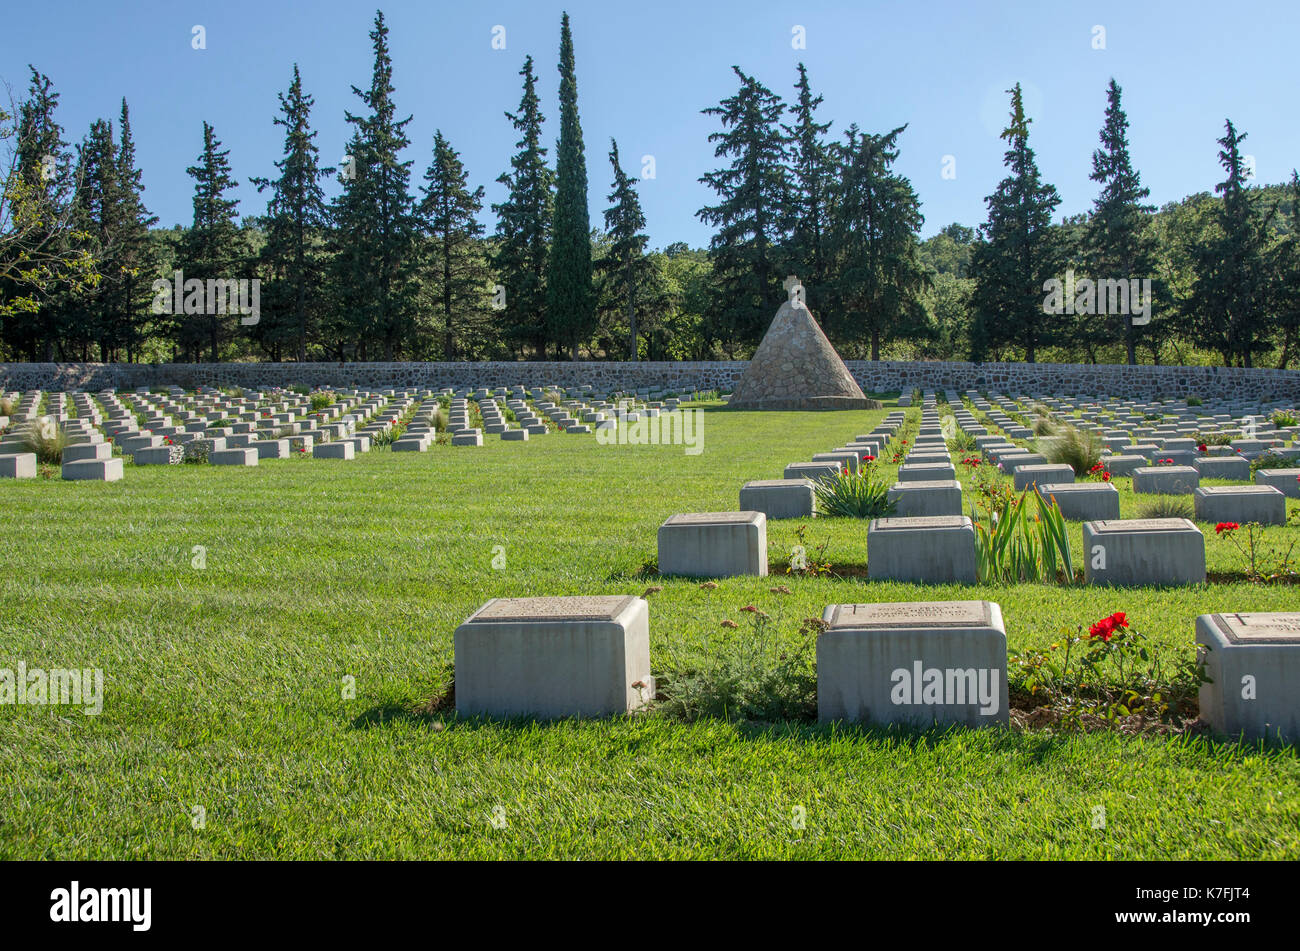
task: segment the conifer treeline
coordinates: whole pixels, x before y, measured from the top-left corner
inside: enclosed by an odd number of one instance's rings
[[[98,119],[73,150],[63,138],[52,81],[32,67],[28,96],[11,114],[0,109],[0,131],[11,137],[0,224],[0,360],[200,361],[233,360],[706,359],[749,355],[796,273],[829,337],[846,357],[1189,362],[1290,366],[1300,353],[1300,176],[1285,186],[1254,187],[1240,132],[1227,121],[1219,155],[1225,178],[1215,190],[1156,210],[1131,160],[1120,88],[1112,79],[1091,177],[1099,189],[1091,213],[1054,222],[1060,196],[1038,169],[1019,85],[1011,89],[1004,178],[986,200],[989,215],[978,231],[956,224],[921,242],[922,206],[909,180],[893,170],[907,125],[872,134],[853,124],[833,135],[803,64],[799,64],[791,103],[736,66],[737,92],[705,110],[720,126],[710,137],[719,166],[700,179],[716,196],[697,215],[715,230],[708,249],[650,249],[637,188],[611,138],[604,229],[592,229],[573,40],[567,13],[560,22],[558,135],[552,166],[533,58],[523,61],[521,100],[506,117],[518,135],[491,235],[480,221],[485,196],[442,131],[435,132],[421,180],[413,183],[415,145],[395,100],[387,25],[379,12],[370,35],[375,61],[369,87],[352,89],[359,102],[344,160],[335,168],[321,165],[308,95],[296,64],[274,121],[285,137],[273,176],[248,179],[268,198],[265,215],[238,217],[233,164],[213,125],[202,123],[202,153],[187,171],[195,183],[191,226],[161,230],[146,208],[126,101],[116,124]],[[186,282],[259,278],[261,293],[256,323],[211,306],[170,306],[185,296],[154,288],[179,273]],[[322,184],[332,176],[340,190],[330,201]]]

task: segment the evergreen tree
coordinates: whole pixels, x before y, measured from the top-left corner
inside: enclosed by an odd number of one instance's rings
[[[882,340],[925,335],[927,323],[923,296],[931,284],[919,255],[918,231],[923,223],[919,200],[907,179],[891,172],[898,155],[897,140],[905,125],[882,135],[861,134],[855,124],[846,133],[838,185],[835,189],[832,243],[835,252],[832,281],[839,318],[835,323],[843,335],[855,344],[869,343],[871,360],[879,360]]]
[[[1265,254],[1276,204],[1270,211],[1260,210],[1258,197],[1252,195],[1246,183],[1245,163],[1239,147],[1247,134],[1238,134],[1231,120],[1225,120],[1225,135],[1217,141],[1222,147],[1218,158],[1228,177],[1214,189],[1222,196],[1218,217],[1218,233],[1198,249],[1195,278],[1185,313],[1191,336],[1200,346],[1220,352],[1226,365],[1252,366],[1255,353],[1268,347],[1266,341],[1269,286]]]
[[[709,243],[715,284],[709,333],[730,356],[741,346],[757,343],[784,294],[782,248],[791,228],[789,175],[785,164],[787,143],[779,122],[786,108],[780,98],[755,79],[732,66],[741,83],[739,92],[702,112],[719,117],[724,130],[710,134],[709,141],[716,143],[715,157],[732,159],[730,166],[706,174],[699,179],[719,194],[718,204],[702,208],[696,215],[718,230]]]
[[[454,361],[468,354],[482,354],[489,344],[490,319],[485,299],[490,281],[482,249],[483,227],[476,218],[482,208],[483,186],[470,190],[467,175],[459,154],[438,130],[435,134],[432,161],[424,176],[423,198],[418,208],[422,226],[430,241],[428,271],[443,326],[442,360]]]
[[[794,219],[790,245],[791,263],[805,284],[806,300],[814,313],[818,312],[817,303],[826,276],[828,251],[825,245],[829,225],[828,192],[833,184],[833,164],[824,137],[832,123],[817,123],[814,114],[824,97],[812,95],[805,66],[801,62],[798,66],[797,101],[791,109],[795,124],[783,127],[791,145],[791,178]]]
[[[972,257],[974,324],[972,328],[972,359],[982,360],[990,349],[1015,344],[1023,348],[1026,362],[1035,362],[1039,348],[1050,339],[1052,317],[1043,313],[1043,285],[1055,273],[1061,257],[1050,219],[1061,200],[1055,188],[1041,180],[1032,149],[1028,146],[1028,127],[1031,121],[1025,116],[1021,88],[1018,82],[1011,92],[1011,124],[1000,134],[1009,144],[1003,160],[1011,174],[1002,180],[994,194],[985,199],[990,213]]]
[[[386,362],[395,359],[409,340],[414,321],[417,228],[409,186],[411,161],[402,161],[399,154],[410,144],[405,131],[412,117],[397,120],[387,28],[381,11],[370,34],[375,56],[370,89],[351,88],[370,111],[365,115],[344,114],[354,131],[348,146],[350,160],[341,171],[343,190],[331,212],[335,226],[333,274],[338,294],[335,337],[350,336],[355,342],[358,358],[368,359],[373,344]]]
[[[101,279],[96,288],[67,300],[65,343],[80,352],[82,360],[89,359],[89,346],[97,345],[99,362],[110,362],[116,349],[123,341],[114,305],[122,282],[117,260],[119,252],[117,240],[121,228],[120,167],[112,126],[107,120],[99,119],[93,122],[87,136],[77,148],[78,158],[77,172],[78,186],[74,201],[74,214],[78,229],[89,236],[91,252],[98,262]]]
[[[1289,212],[1286,217],[1287,233],[1286,238],[1277,243],[1270,256],[1269,269],[1272,284],[1271,289],[1272,312],[1279,341],[1278,369],[1285,369],[1296,354],[1297,346],[1300,342],[1300,176],[1294,169],[1288,186]]]
[[[144,206],[142,172],[136,164],[136,151],[131,130],[128,104],[123,97],[120,114],[120,134],[117,156],[118,203],[115,267],[118,284],[116,305],[127,362],[132,362],[138,358],[152,296],[151,281],[157,262],[149,232],[159,219]]]
[[[600,262],[600,270],[606,277],[613,312],[619,313],[626,321],[629,360],[639,360],[638,327],[638,311],[654,301],[655,264],[645,255],[649,237],[643,232],[646,222],[635,187],[635,180],[622,169],[616,140],[611,139],[609,158],[615,176],[608,199],[613,204],[604,212],[604,221],[611,243],[608,253]]]
[[[560,129],[556,157],[556,185],[552,243],[547,282],[547,311],[551,336],[559,346],[568,344],[570,359],[576,359],[579,342],[594,329],[594,301],[585,155],[577,104],[577,86],[572,39],[568,14],[564,12],[562,19],[559,71],[560,75]]]
[[[13,114],[0,109],[0,139],[14,139],[0,183],[0,321],[0,342],[12,355],[23,354],[30,360],[52,361],[61,336],[60,314],[66,299],[94,288],[100,278],[87,244],[89,237],[76,231],[72,198],[76,190],[75,166],[55,114],[60,99],[49,77],[30,67],[31,76],[28,95]]]
[[[315,132],[310,129],[310,112],[315,100],[303,91],[299,70],[295,63],[290,88],[279,96],[281,114],[272,121],[286,130],[283,157],[274,163],[280,174],[276,179],[252,178],[259,191],[271,188],[266,220],[266,242],[260,255],[262,268],[270,278],[262,306],[263,316],[257,328],[257,336],[270,346],[273,359],[278,359],[283,345],[290,346],[299,362],[306,360],[307,343],[315,337],[324,303],[321,288],[324,276],[323,244],[328,226],[328,210],[320,182],[331,170],[321,167]]]
[[[546,318],[546,281],[554,205],[554,176],[546,163],[546,149],[541,146],[541,126],[544,120],[540,108],[532,59],[528,56],[520,73],[524,78],[524,89],[518,112],[505,114],[521,137],[515,146],[518,150],[511,160],[511,170],[496,179],[508,188],[506,201],[491,206],[498,217],[495,253],[492,260],[497,282],[505,289],[504,314],[507,330],[516,346],[521,349],[524,343],[532,343],[536,359],[547,359],[548,325]]]
[[[172,314],[178,342],[192,360],[198,361],[203,345],[208,346],[212,363],[219,361],[222,344],[229,338],[234,314],[217,314],[218,307],[206,307],[200,299],[208,282],[236,280],[246,260],[243,234],[235,222],[238,199],[226,198],[226,193],[236,186],[228,159],[229,150],[222,150],[213,127],[205,121],[203,125],[203,150],[196,165],[186,170],[195,181],[192,226],[182,239],[178,254],[179,263],[185,274],[184,315]],[[191,286],[196,281],[203,283],[195,292]]]
[[[1127,138],[1128,120],[1121,104],[1121,89],[1113,78],[1109,82],[1104,126],[1100,134],[1101,148],[1093,152],[1091,179],[1102,184],[1102,191],[1095,200],[1085,237],[1086,261],[1094,279],[1126,280],[1130,278],[1150,279],[1154,271],[1154,258],[1146,227],[1154,207],[1141,202],[1150,195],[1149,189],[1142,187],[1139,174],[1132,166]],[[1105,328],[1107,338],[1113,339],[1121,329],[1128,363],[1136,364],[1138,328],[1133,325],[1131,314],[1093,322]]]

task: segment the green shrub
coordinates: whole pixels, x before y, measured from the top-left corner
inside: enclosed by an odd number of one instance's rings
[[[327,391],[312,393],[310,397],[310,404],[313,411],[322,409],[332,404],[336,401],[335,394]]]
[[[51,420],[38,420],[31,425],[23,438],[24,447],[27,452],[35,453],[38,463],[49,465],[60,465],[62,461],[62,454],[68,443],[67,434],[63,428],[56,425]]]
[[[12,416],[17,406],[12,399],[5,397],[0,397],[0,416]]]
[[[869,519],[889,516],[895,509],[897,504],[887,499],[889,484],[875,477],[873,465],[864,465],[856,474],[845,468],[829,481],[815,483],[814,490],[818,506],[824,515]]]
[[[1055,442],[1046,448],[1044,455],[1052,463],[1070,465],[1077,477],[1088,475],[1101,459],[1103,445],[1100,437],[1094,433],[1085,432],[1069,426],[1063,431]]]
[[[1187,406],[1203,406],[1203,401],[1200,397],[1193,395],[1187,397],[1186,402]]]
[[[1044,416],[1040,416],[1035,421],[1033,425],[1033,432],[1037,435],[1053,435],[1057,433],[1059,428],[1058,424],[1052,420]]]
[[[950,451],[961,452],[972,452],[978,449],[975,436],[969,434],[962,430],[957,429],[951,437],[947,438],[946,445]]]
[[[1018,497],[1007,498],[1000,509],[991,509],[982,520],[974,504],[971,508],[971,518],[976,530],[977,575],[980,582],[1058,582],[1071,583],[1074,579],[1068,533],[1065,521],[1055,500],[1044,501],[1035,489],[1027,489]]]
[[[671,672],[659,679],[655,709],[659,713],[690,721],[707,718],[772,721],[815,718],[817,712],[815,658],[816,639],[825,627],[820,618],[806,618],[794,642],[778,636],[779,624],[764,612],[749,607],[754,629],[742,636],[729,638],[722,644],[709,645],[704,665]],[[723,627],[738,627],[733,621],[723,621]]]
[[[1300,417],[1295,412],[1279,410],[1273,413],[1270,418],[1274,425],[1280,428],[1292,427],[1300,425]]]
[[[1224,446],[1229,445],[1234,437],[1233,433],[1196,433],[1197,442],[1209,446]]]
[[[1161,495],[1141,502],[1138,507],[1138,517],[1145,519],[1172,518],[1193,518],[1195,513],[1193,499],[1188,495]]]
[[[1290,468],[1300,467],[1300,461],[1283,456],[1271,451],[1266,451],[1257,456],[1251,461],[1250,470],[1252,474],[1261,469]]]

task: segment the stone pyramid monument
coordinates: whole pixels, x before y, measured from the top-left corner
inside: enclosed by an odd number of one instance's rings
[[[773,410],[833,409],[864,409],[868,407],[867,399],[812,315],[804,300],[804,290],[797,277],[791,276],[783,283],[790,299],[783,302],[746,369],[734,388],[728,405],[735,408]]]

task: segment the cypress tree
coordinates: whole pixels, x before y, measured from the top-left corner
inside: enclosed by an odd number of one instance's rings
[[[827,250],[824,246],[828,229],[828,190],[833,183],[833,172],[829,149],[823,138],[832,124],[816,122],[815,111],[824,98],[812,95],[805,65],[798,63],[797,101],[791,109],[795,123],[784,128],[791,145],[791,178],[794,219],[791,237],[791,263],[804,282],[806,299],[814,313],[826,273]]]
[[[507,330],[514,344],[521,349],[526,342],[533,344],[536,359],[547,359],[548,325],[546,318],[546,284],[554,203],[554,175],[545,162],[547,150],[540,145],[542,117],[531,55],[519,73],[524,77],[524,89],[518,112],[504,114],[521,137],[515,146],[518,150],[511,160],[511,170],[496,179],[508,188],[506,201],[491,206],[497,215],[496,248],[491,262],[497,281],[505,290],[504,314]]]
[[[715,282],[710,311],[710,334],[732,356],[739,346],[757,343],[778,303],[784,298],[781,249],[790,231],[789,184],[786,156],[787,142],[780,123],[785,107],[781,99],[756,80],[732,66],[741,83],[739,92],[702,112],[719,117],[724,130],[710,134],[709,141],[716,143],[715,157],[732,159],[730,165],[699,178],[719,195],[719,203],[701,209],[696,215],[717,229],[709,247]]]
[[[148,212],[143,200],[142,170],[136,166],[136,152],[131,130],[128,104],[124,97],[121,103],[117,174],[119,211],[115,255],[119,278],[117,303],[127,361],[132,363],[138,356],[151,299],[151,274],[157,263],[149,232],[159,219]]]
[[[835,189],[832,243],[835,250],[833,285],[842,332],[856,343],[869,342],[871,360],[879,360],[882,340],[923,334],[927,325],[923,295],[931,284],[919,257],[918,232],[924,221],[919,200],[907,179],[892,173],[891,166],[898,156],[897,141],[906,124],[882,135],[861,134],[855,125],[849,128],[843,148],[839,181]]]
[[[1267,348],[1268,275],[1265,258],[1275,206],[1264,212],[1246,184],[1245,162],[1239,148],[1247,133],[1238,134],[1231,120],[1225,120],[1225,135],[1219,139],[1219,160],[1228,177],[1214,188],[1221,197],[1218,210],[1218,232],[1198,249],[1193,286],[1185,311],[1192,337],[1201,346],[1219,351],[1226,365],[1253,366],[1254,353]]]
[[[338,295],[335,337],[352,336],[360,359],[367,359],[373,344],[386,362],[395,359],[410,336],[414,321],[416,261],[416,226],[409,186],[411,161],[401,161],[400,154],[409,144],[405,129],[412,117],[397,120],[387,28],[381,11],[370,34],[375,57],[370,89],[351,88],[369,110],[367,115],[344,114],[354,131],[349,143],[350,162],[341,172],[343,191],[331,211],[335,227],[334,279]]]
[[[271,278],[264,298],[262,322],[258,326],[258,336],[271,344],[273,359],[278,359],[282,344],[289,343],[299,362],[306,360],[307,342],[316,335],[323,302],[320,290],[324,273],[323,247],[329,215],[320,181],[331,172],[320,166],[316,134],[310,127],[310,112],[315,99],[304,92],[296,63],[287,93],[279,93],[281,115],[274,118],[273,123],[285,129],[283,157],[274,163],[280,174],[276,179],[252,178],[259,191],[271,188],[266,220],[266,242],[260,255],[262,268]]]
[[[600,262],[600,269],[606,276],[614,309],[626,318],[629,359],[636,362],[639,358],[637,313],[639,308],[652,296],[647,292],[654,279],[654,264],[646,255],[648,236],[643,232],[646,222],[635,187],[635,180],[621,168],[617,143],[612,138],[609,159],[615,176],[608,199],[613,204],[604,212],[604,222],[611,244],[608,253]]]
[[[1154,261],[1146,226],[1155,207],[1141,202],[1150,195],[1149,189],[1142,187],[1139,174],[1132,166],[1127,138],[1128,120],[1121,104],[1121,89],[1112,77],[1108,85],[1105,124],[1100,134],[1101,148],[1093,152],[1091,179],[1102,184],[1101,194],[1094,200],[1093,213],[1087,227],[1085,239],[1086,259],[1094,278],[1110,279],[1149,278],[1153,275]],[[1122,315],[1122,332],[1128,364],[1135,364],[1139,328],[1135,327],[1130,315]],[[1111,334],[1119,328],[1113,318],[1103,323]]]
[[[222,150],[212,126],[205,121],[203,125],[203,150],[196,165],[186,170],[195,181],[192,226],[182,239],[178,255],[186,281],[237,280],[237,270],[244,264],[246,257],[243,235],[234,220],[239,200],[225,197],[227,192],[236,186],[228,159],[229,150]],[[211,362],[219,362],[221,345],[229,336],[232,314],[201,313],[203,309],[215,312],[215,308],[202,308],[197,320],[188,320],[179,315],[173,315],[178,327],[180,345],[197,361],[204,342],[209,347]]]
[[[489,277],[482,250],[483,227],[476,218],[482,208],[483,186],[470,190],[466,171],[460,156],[439,130],[435,134],[432,161],[424,176],[425,185],[418,211],[424,231],[429,239],[428,272],[443,325],[442,359],[455,361],[466,353],[481,352],[488,345],[489,321],[485,298]]]
[[[547,282],[547,313],[551,327],[551,335],[558,345],[568,344],[570,359],[576,359],[579,342],[594,329],[594,301],[585,155],[577,103],[577,86],[573,46],[568,14],[564,12],[562,19],[559,69],[560,77],[560,130],[556,155],[556,187],[552,245]]]
[[[1035,362],[1039,347],[1050,339],[1050,318],[1043,310],[1043,284],[1055,274],[1060,258],[1056,235],[1052,231],[1051,216],[1061,200],[1055,188],[1041,180],[1032,149],[1028,146],[1028,126],[1032,121],[1024,113],[1021,86],[1017,83],[1011,92],[1011,123],[1000,135],[1009,144],[1003,160],[1010,173],[987,200],[988,220],[980,229],[982,241],[974,249],[971,267],[976,286],[971,297],[976,320],[972,329],[972,358],[982,359],[989,348],[1013,344],[1023,347],[1026,362]]]

